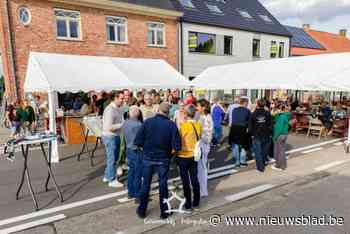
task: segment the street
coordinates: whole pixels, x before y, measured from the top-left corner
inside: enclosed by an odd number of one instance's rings
[[[165,223],[159,219],[159,211],[157,189],[153,190],[150,204],[148,217],[144,220],[140,220],[135,213],[136,206],[133,201],[126,198],[122,191],[117,192],[103,189],[99,175],[79,186],[82,190],[65,189],[66,196],[72,192],[77,191],[61,205],[55,197],[55,192],[51,191],[47,194],[37,194],[39,201],[53,201],[49,205],[38,212],[31,211],[33,207],[31,199],[28,195],[18,201],[14,200],[7,205],[2,201],[0,226],[1,230],[20,230],[26,225],[34,226],[19,233],[25,234],[40,233],[110,233],[167,233],[240,233],[244,231],[251,233],[282,233],[349,233],[350,227],[347,221],[350,217],[349,206],[346,198],[350,196],[350,191],[347,187],[350,163],[349,156],[344,153],[344,146],[339,142],[291,154],[288,163],[288,169],[284,172],[273,171],[269,166],[264,174],[257,173],[252,162],[247,170],[236,171],[231,168],[225,177],[220,176],[216,178],[216,174],[227,171],[212,170],[209,186],[209,197],[202,200],[200,210],[189,214],[175,214]],[[253,217],[257,219],[261,217],[300,217],[303,215],[317,217],[324,215],[343,218],[344,225],[326,226],[257,226],[244,223],[225,225],[226,219],[232,217]],[[208,222],[213,215],[220,215],[221,223],[214,227]],[[174,183],[171,190],[182,196],[182,190],[179,183]],[[88,160],[79,167],[88,167]],[[19,212],[21,204],[26,211]],[[15,215],[12,210],[18,209]],[[179,204],[175,202],[174,207]]]

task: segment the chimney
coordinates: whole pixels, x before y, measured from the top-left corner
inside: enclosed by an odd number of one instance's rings
[[[310,30],[310,24],[303,24],[303,29],[306,30]]]
[[[347,35],[347,29],[342,29],[339,31],[339,35],[343,37],[346,37]]]

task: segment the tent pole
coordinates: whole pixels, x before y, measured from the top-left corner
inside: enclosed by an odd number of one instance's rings
[[[56,108],[58,103],[57,102],[57,92],[51,91],[49,91],[48,94],[49,115],[49,129],[51,133],[57,134],[56,121]],[[56,163],[60,162],[59,161],[58,145],[57,140],[56,140],[52,142],[51,154],[52,156],[51,158],[51,162]]]

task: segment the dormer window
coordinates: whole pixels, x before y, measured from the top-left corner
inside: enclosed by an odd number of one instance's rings
[[[217,6],[215,5],[209,4],[207,3],[206,5],[210,12],[216,14],[223,14],[222,10]]]
[[[238,9],[237,10],[237,11],[243,18],[252,20],[253,18],[249,13],[249,12],[244,10]]]
[[[267,23],[273,23],[273,22],[270,17],[269,17],[266,15],[261,15],[260,13],[259,17],[265,21]]]
[[[179,0],[180,3],[183,7],[188,8],[195,8],[195,7],[191,0]]]

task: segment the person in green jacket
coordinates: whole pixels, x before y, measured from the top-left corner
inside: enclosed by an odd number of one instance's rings
[[[28,100],[25,100],[23,104],[23,108],[24,112],[23,119],[25,130],[28,134],[32,134],[34,129],[35,129],[35,122],[36,120],[34,108],[31,106]]]
[[[274,156],[276,161],[275,165],[272,166],[272,169],[279,170],[279,171],[284,170],[287,168],[287,161],[285,151],[286,153],[286,143],[288,135],[289,127],[289,123],[291,118],[291,114],[288,109],[288,107],[284,105],[280,105],[279,109],[280,109],[279,113],[275,115],[275,123],[273,129],[274,152]]]

